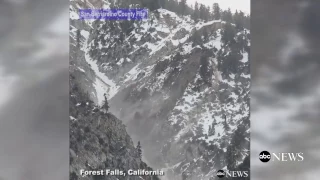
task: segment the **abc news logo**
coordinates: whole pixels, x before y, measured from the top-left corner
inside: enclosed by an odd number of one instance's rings
[[[249,172],[247,171],[228,171],[219,170],[216,175],[218,175],[216,176],[220,178],[227,177],[247,177],[249,176]]]
[[[269,160],[283,162],[302,161],[304,160],[303,153],[273,153],[271,154],[267,151],[262,151],[259,155],[259,159],[263,162],[265,163],[271,161]]]

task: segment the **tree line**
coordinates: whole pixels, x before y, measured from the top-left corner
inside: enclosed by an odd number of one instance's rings
[[[202,20],[206,21],[215,20],[222,20],[230,23],[234,23],[238,28],[245,28],[250,29],[250,15],[246,15],[242,10],[238,10],[233,14],[230,8],[226,10],[221,9],[218,3],[213,3],[212,6],[207,6],[203,4],[197,2],[193,5],[189,6],[187,3],[187,0],[120,0],[114,1],[116,0],[110,0],[111,4],[110,7],[113,8],[117,7],[121,8],[125,8],[140,7],[147,8],[151,11],[161,8],[166,9],[170,11],[175,12],[180,15],[190,15],[193,20],[197,21]]]

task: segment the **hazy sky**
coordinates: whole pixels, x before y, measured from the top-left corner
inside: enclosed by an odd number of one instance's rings
[[[188,4],[192,4],[194,5],[196,1],[199,3],[206,5],[210,5],[208,6],[212,7],[213,3],[217,3],[220,5],[221,9],[227,9],[230,7],[231,10],[234,11],[237,9],[249,14],[250,14],[250,0],[187,0]]]

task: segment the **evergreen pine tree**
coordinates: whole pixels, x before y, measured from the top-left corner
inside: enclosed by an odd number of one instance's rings
[[[199,12],[200,10],[200,19],[205,20],[206,16],[205,18],[206,14],[206,8],[202,3],[200,6]]]
[[[234,146],[237,150],[237,152],[240,152],[241,148],[242,141],[243,143],[245,140],[245,133],[246,129],[244,125],[240,125],[236,130],[233,136],[233,139],[232,139]]]
[[[235,44],[236,50],[236,51],[240,53],[241,51],[242,53],[245,47],[246,47],[248,43],[245,37],[243,36],[245,35],[240,34],[242,35],[237,36],[237,43]]]
[[[222,34],[222,35],[221,39],[223,43],[228,44],[233,44],[235,40],[234,39],[234,38],[236,34],[234,27],[229,23],[226,23],[223,29]]]
[[[209,126],[211,127],[209,131],[210,131],[209,134],[209,136],[215,135],[215,126]]]
[[[227,118],[225,114],[224,127],[225,131],[229,131],[230,129],[230,128],[227,122]]]
[[[107,113],[109,109],[109,106],[106,95],[105,93],[104,96],[105,99],[101,108],[105,110]]]
[[[200,34],[199,31],[195,31],[191,38],[192,42],[193,42],[192,47],[196,46],[197,45],[201,45],[202,43],[202,39]]]
[[[215,117],[214,120],[212,124],[209,129],[209,136],[215,135],[215,126],[217,125]]]
[[[227,10],[222,12],[221,17],[222,20],[228,22],[229,23],[233,23],[233,18],[232,13],[230,8]]]
[[[240,125],[235,132],[231,140],[230,144],[227,149],[227,157],[226,162],[227,160],[227,166],[229,170],[231,169],[235,169],[237,160],[241,157],[241,150],[242,152],[241,146],[242,142],[246,141],[245,140],[245,136],[244,134],[246,129],[244,125]],[[248,166],[248,159],[246,160],[244,160],[245,165],[243,166]],[[244,168],[248,168],[250,167],[246,167]]]
[[[236,11],[233,15],[233,19],[237,29],[238,29],[239,24],[240,20],[240,17],[237,9]]]
[[[193,16],[193,18],[196,22],[199,18],[199,15],[200,11],[199,10],[199,6],[197,2],[195,2],[194,11]]]
[[[161,8],[162,8],[166,9],[167,7],[167,0],[158,0],[158,2]]]
[[[244,23],[245,16],[244,12],[240,10],[239,14],[240,20],[242,22],[240,22],[243,27]]]
[[[210,6],[206,6],[208,7],[205,7],[205,13],[204,20],[207,21],[210,19]]]
[[[232,170],[235,169],[236,165],[236,162],[237,160],[235,156],[234,147],[232,143],[228,146],[226,153],[226,161],[228,170]]]
[[[209,40],[209,36],[207,31],[205,29],[203,32],[204,41],[207,42]]]
[[[186,1],[187,0],[181,0],[179,3],[179,10],[180,14],[185,15],[186,13],[187,6]]]
[[[235,16],[233,17],[239,16],[238,10],[236,10],[236,11],[233,16]]]
[[[250,16],[248,15],[244,17],[244,26],[246,29],[250,29]]]
[[[217,20],[221,19],[221,12],[219,11],[221,11],[218,3],[214,3],[213,6],[213,14],[214,20]]]
[[[138,141],[137,148],[138,156],[141,161],[142,158],[142,151],[140,141]]]
[[[236,26],[237,30],[243,30],[245,22],[245,16],[243,12],[241,11],[240,10],[239,14],[237,10],[233,16],[233,19]]]
[[[201,66],[200,67],[200,71],[199,73],[201,77],[205,83],[209,83],[209,81],[210,75],[208,71],[209,61],[207,56],[203,55],[200,58],[200,62]]]
[[[76,45],[78,49],[80,46],[80,40],[81,34],[79,29],[77,29],[76,34]]]
[[[226,21],[232,23],[233,21],[232,13],[230,8],[228,8],[226,15],[226,19],[227,17]]]
[[[196,129],[196,136],[198,136],[198,137],[203,135],[203,126],[201,123]]]
[[[177,0],[169,0],[168,3],[168,10],[175,12],[179,12],[179,4]]]

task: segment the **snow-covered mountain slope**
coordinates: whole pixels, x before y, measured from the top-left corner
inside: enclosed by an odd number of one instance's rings
[[[128,132],[134,141],[141,141],[144,149],[144,159],[154,168],[161,168],[167,171],[166,179],[208,179],[215,176],[215,172],[219,169],[226,168],[231,170],[237,168],[249,154],[249,88],[250,84],[249,63],[250,30],[236,30],[233,25],[219,20],[194,22],[189,16],[180,16],[163,8],[149,13],[149,19],[142,21],[96,21],[80,22],[80,20],[72,20],[70,34],[72,54],[71,59],[71,70],[76,71],[84,89],[89,92],[92,99],[97,103],[101,103],[105,92],[109,99],[111,112],[124,121],[127,126]],[[71,5],[71,16],[76,13],[75,8]]]

